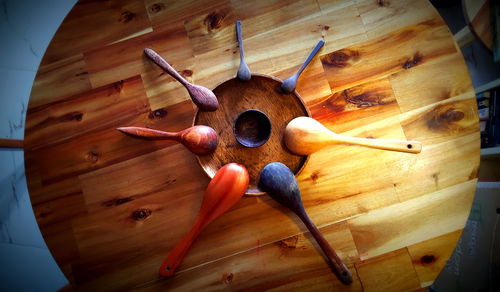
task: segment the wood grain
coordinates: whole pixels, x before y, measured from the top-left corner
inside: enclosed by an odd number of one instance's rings
[[[479,126],[473,90],[461,52],[436,10],[425,0],[380,1],[368,0],[282,0],[261,1],[227,0],[189,0],[185,1],[143,0],[100,1],[82,0],[73,8],[48,47],[36,77],[27,112],[24,152],[27,182],[36,219],[53,256],[76,290],[270,290],[363,291],[414,290],[429,286],[445,264],[469,212],[479,166]],[[422,141],[422,153],[414,155],[347,145],[330,145],[311,155],[297,180],[309,216],[351,271],[354,283],[345,287],[335,278],[308,231],[292,213],[267,196],[242,198],[232,209],[206,227],[192,247],[173,278],[160,280],[157,271],[169,250],[188,231],[200,207],[209,180],[193,154],[175,142],[134,139],[114,130],[118,127],[136,126],[176,132],[191,126],[196,112],[185,88],[143,56],[143,48],[152,47],[175,67],[178,73],[192,82],[211,89],[236,75],[239,64],[234,21],[242,21],[246,61],[251,71],[285,79],[297,70],[313,46],[322,39],[326,44],[298,80],[297,90],[311,114],[332,131],[348,136]],[[281,102],[272,101],[263,110],[288,111]]]
[[[306,161],[307,157],[290,153],[282,143],[285,126],[292,119],[299,116],[309,116],[308,111],[300,97],[292,93],[284,94],[280,88],[281,81],[274,77],[253,74],[252,78],[248,81],[241,81],[236,78],[228,80],[215,88],[214,92],[219,100],[219,109],[214,112],[204,112],[198,111],[195,117],[194,124],[199,125],[207,125],[213,128],[219,135],[220,144],[213,154],[198,157],[201,166],[207,173],[208,177],[213,177],[218,169],[229,162],[235,162],[245,165],[250,175],[250,185],[247,194],[262,194],[257,185],[260,170],[267,164],[276,161],[286,164],[294,173],[298,173]],[[268,116],[271,122],[271,133],[267,142],[260,147],[252,148],[245,147],[237,141],[233,130],[235,121],[239,114],[247,109],[253,109],[262,111]]]

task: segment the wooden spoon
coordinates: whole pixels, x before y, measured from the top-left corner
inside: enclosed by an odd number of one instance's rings
[[[294,175],[290,169],[285,165],[279,162],[273,162],[264,167],[260,175],[259,188],[266,192],[270,196],[281,204],[293,211],[303,222],[315,239],[327,257],[327,261],[333,271],[344,284],[350,284],[352,281],[352,275],[348,269],[314,224],[307,215],[302,203],[300,191]]]
[[[216,97],[214,93],[210,90],[202,86],[192,84],[182,77],[170,64],[154,51],[152,49],[146,48],[144,51],[146,55],[155,63],[166,72],[182,84],[187,90],[189,94],[193,101],[196,105],[201,111],[215,111],[218,107],[218,102]]]
[[[237,39],[238,39],[240,55],[240,66],[238,70],[237,75],[238,79],[242,80],[243,81],[247,81],[251,79],[251,73],[247,65],[244,60],[244,51],[243,46],[242,35],[241,22],[237,20],[236,25]]]
[[[196,154],[203,155],[209,154],[215,151],[215,150],[218,145],[218,136],[215,130],[210,127],[201,125],[197,125],[178,132],[167,132],[141,127],[121,127],[116,129],[120,131],[134,136],[152,139],[167,139],[176,141],[181,143],[192,152]]]
[[[161,276],[169,276],[173,275],[175,271],[180,264],[187,253],[191,245],[204,227],[231,208],[243,195],[248,188],[249,180],[249,176],[247,171],[244,166],[234,163],[229,163],[220,168],[210,182],[205,192],[202,204],[197,218],[192,228],[178,243],[172,250],[161,266],[159,272]]]
[[[288,78],[282,83],[281,88],[285,93],[289,93],[295,90],[297,82],[297,80],[302,72],[312,60],[313,58],[321,48],[324,44],[324,40],[320,40],[317,44],[316,46],[311,52],[306,60],[303,64],[295,74]]]
[[[330,144],[337,143],[342,143],[360,145],[380,149],[404,152],[413,153],[420,153],[422,147],[421,143],[416,141],[393,140],[387,139],[375,139],[348,137],[334,133],[325,127],[319,122],[311,118],[305,117],[298,117],[289,122],[285,129],[284,140],[287,147],[291,152],[300,155],[307,155],[317,151],[322,148]]]

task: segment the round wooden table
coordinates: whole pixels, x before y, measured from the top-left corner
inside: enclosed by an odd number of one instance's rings
[[[75,287],[85,290],[128,290],[134,288],[164,290],[252,289],[307,290],[345,289],[360,290],[414,290],[431,285],[454,249],[468,216],[474,194],[479,163],[479,131],[476,101],[464,60],[443,20],[428,1],[329,1],[325,0],[255,1],[128,1],[80,1],[67,16],[48,48],[37,75],[29,103],[25,136],[26,173],[32,204],[43,235],[58,264]],[[192,153],[172,141],[149,141],[134,139],[115,130],[119,126],[144,126],[162,130],[177,131],[191,126],[195,110],[185,89],[143,56],[143,48],[152,47],[189,80],[209,88],[235,75],[239,64],[234,21],[242,20],[247,63],[252,71],[285,79],[295,72],[319,39],[325,39],[325,46],[299,79],[297,89],[313,117],[335,132],[351,136],[422,141],[423,149],[419,155],[345,145],[333,145],[311,155],[298,180],[306,210],[355,277],[351,287],[344,287],[332,273],[317,245],[298,218],[267,196],[242,198],[232,209],[209,225],[195,242],[174,278],[163,279],[158,276],[158,268],[176,242],[189,230],[197,214],[208,179]]]

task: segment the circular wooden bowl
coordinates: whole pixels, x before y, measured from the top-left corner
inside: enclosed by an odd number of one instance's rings
[[[286,125],[294,118],[300,116],[310,116],[310,113],[300,97],[295,91],[291,93],[284,93],[280,90],[281,80],[272,76],[254,73],[249,81],[241,81],[235,77],[221,83],[213,90],[219,101],[219,108],[213,112],[196,112],[193,125],[206,125],[212,127],[219,134],[219,144],[214,153],[197,157],[201,166],[210,178],[214,176],[217,170],[224,165],[231,162],[243,164],[248,170],[250,177],[250,184],[246,195],[260,195],[265,194],[257,186],[259,175],[262,168],[269,163],[277,161],[286,164],[297,176],[305,165],[309,156],[300,156],[290,153],[286,148],[283,142],[283,136]],[[271,133],[269,139],[263,145],[253,148],[245,147],[238,142],[233,131],[235,121],[240,114],[249,109],[259,110],[267,115],[271,122]]]

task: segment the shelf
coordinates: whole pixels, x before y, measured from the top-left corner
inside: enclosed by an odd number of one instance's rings
[[[480,154],[482,158],[486,158],[488,159],[492,158],[496,158],[500,157],[500,146],[496,146],[498,147],[483,148],[480,150]]]

